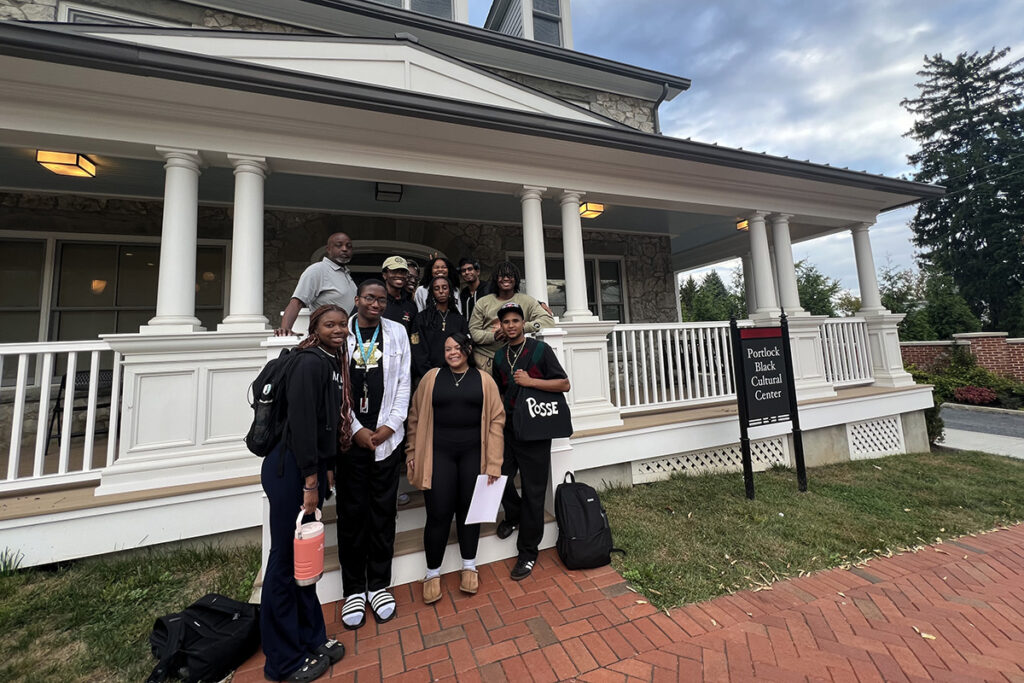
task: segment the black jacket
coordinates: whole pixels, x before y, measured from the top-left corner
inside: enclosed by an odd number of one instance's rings
[[[285,446],[293,453],[303,477],[317,473],[320,461],[334,462],[338,452],[338,434],[342,389],[341,375],[337,362],[320,349],[315,347],[296,351],[296,357],[290,364],[285,386],[286,400],[286,411],[284,437]]]
[[[388,303],[383,313],[383,317],[401,324],[405,327],[407,334],[411,334],[414,330],[415,323],[418,313],[416,304],[411,299],[403,293],[401,298],[394,298],[389,293],[387,296]]]
[[[468,286],[462,288],[459,295],[462,306],[462,310],[467,321],[471,318],[473,309],[477,300],[491,293],[490,288],[490,283],[481,281],[477,289],[475,298],[470,291]]]
[[[452,307],[443,321],[444,327],[443,331],[441,314],[435,309],[427,309],[417,315],[414,331],[410,338],[413,378],[420,379],[430,368],[444,367],[444,343],[448,336],[454,332],[460,332],[469,337],[467,321],[458,311]]]

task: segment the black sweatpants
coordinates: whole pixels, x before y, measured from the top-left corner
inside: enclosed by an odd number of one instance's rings
[[[437,568],[441,566],[448,541],[453,515],[456,519],[456,529],[462,559],[476,559],[480,530],[479,524],[466,525],[465,521],[473,494],[476,480],[480,473],[480,444],[478,438],[474,448],[446,448],[434,443],[431,488],[424,491],[427,518],[424,528],[424,545],[427,568]]]
[[[535,561],[538,555],[538,547],[543,535],[544,523],[544,505],[549,479],[551,455],[551,440],[533,441],[521,441],[516,439],[511,428],[506,428],[504,432],[505,442],[502,474],[509,476],[502,499],[506,520],[519,526],[517,541],[518,556],[520,560]],[[514,479],[517,472],[520,476],[522,496],[516,490]]]
[[[338,544],[344,596],[387,588],[392,580],[391,571],[396,531],[397,499],[399,466],[403,461],[403,455],[397,450],[380,462],[376,462],[374,452],[353,445],[349,451],[339,456],[336,483],[338,494]]]
[[[261,483],[268,498],[270,510],[269,523],[271,546],[261,592],[260,626],[263,652],[267,655],[264,670],[266,677],[272,680],[282,680],[298,669],[307,655],[312,653],[327,640],[324,618],[315,585],[298,587],[294,579],[294,555],[293,546],[296,517],[302,505],[304,480],[292,453],[279,445],[264,460],[261,471]],[[327,483],[326,466],[322,465],[317,477],[320,485],[319,506],[323,503]]]

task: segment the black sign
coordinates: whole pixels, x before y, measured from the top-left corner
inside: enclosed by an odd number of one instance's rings
[[[739,347],[747,409],[747,420],[749,427],[778,422],[790,419],[789,383],[785,365],[785,351],[780,327],[765,328],[748,328],[739,330]]]

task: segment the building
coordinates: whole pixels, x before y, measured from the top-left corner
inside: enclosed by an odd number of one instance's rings
[[[486,265],[508,257],[523,263],[526,291],[553,305],[561,324],[545,336],[561,353],[570,374],[576,436],[555,448],[554,480],[570,467],[593,481],[641,482],[681,469],[735,467],[738,433],[726,327],[720,322],[678,324],[676,271],[743,256],[752,320],[770,321],[783,307],[790,317],[807,450],[821,462],[928,448],[921,412],[932,400],[902,369],[895,317],[879,301],[869,230],[879,212],[940,194],[942,188],[660,135],[657,106],[689,88],[687,79],[574,52],[569,0],[495,0],[485,29],[468,26],[465,0],[212,0],[0,0],[0,170],[0,260],[7,282],[0,299],[1,471],[0,545],[23,551],[28,565],[260,525],[258,463],[240,443],[251,414],[244,396],[258,368],[283,342],[267,337],[304,266],[320,258],[326,235],[342,229],[355,241],[354,272],[375,273],[386,255],[474,254]],[[823,320],[800,309],[790,244],[842,230],[852,230],[864,307],[860,318]],[[788,459],[788,437],[776,426],[755,435],[759,466]],[[399,530],[416,533],[416,513],[405,513]],[[500,556],[504,545],[482,545],[481,560]]]

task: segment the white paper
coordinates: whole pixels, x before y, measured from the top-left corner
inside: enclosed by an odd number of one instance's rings
[[[493,484],[488,485],[488,475],[478,475],[467,516],[466,524],[486,523],[495,523],[497,516],[498,510],[505,487],[507,476],[501,476]]]

